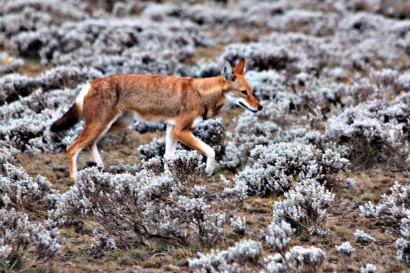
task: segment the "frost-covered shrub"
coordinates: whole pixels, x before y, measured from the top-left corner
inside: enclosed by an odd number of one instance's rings
[[[307,144],[316,144],[320,139],[320,132],[312,128],[308,125],[306,126],[298,125],[301,119],[305,120],[308,118],[292,115],[290,108],[293,103],[291,99],[280,97],[279,102],[271,101],[260,101],[265,109],[255,114],[248,111],[242,113],[236,121],[236,126],[231,138],[235,141],[235,144],[240,153],[245,156],[249,155],[251,150],[258,145],[267,145],[280,142],[293,142]]]
[[[391,194],[388,195],[383,192],[382,197],[383,201],[376,205],[371,202],[370,201],[363,206],[360,206],[359,208],[362,215],[369,218],[378,217],[382,214],[386,214],[391,215],[399,219],[406,216],[406,210],[409,210],[408,204],[410,203],[410,185],[401,185],[396,181],[394,185],[390,188]]]
[[[405,123],[399,123],[397,117],[391,116],[393,113],[400,114],[396,111],[394,112],[381,103],[374,102],[372,103],[363,103],[353,107],[346,108],[341,114],[329,118],[324,138],[342,144],[346,145],[349,156],[354,165],[358,165],[364,167],[374,164],[375,162],[386,161],[391,158],[396,162],[400,164],[400,157],[404,157],[408,152],[408,148],[407,137],[403,130]]]
[[[302,272],[299,270],[317,271],[324,262],[326,255],[324,251],[313,246],[306,248],[299,246],[295,246],[289,249],[288,246],[294,231],[288,223],[282,221],[275,224],[273,223],[269,226],[266,240],[269,246],[275,251],[279,252],[264,258],[262,254],[262,246],[259,242],[251,241],[236,242],[235,245],[227,250],[215,251],[213,248],[208,255],[199,252],[196,259],[189,259],[189,268],[195,272],[270,272],[274,273],[279,272]]]
[[[336,248],[337,252],[341,253],[347,256],[350,256],[355,250],[351,245],[349,242],[345,242],[341,244],[342,245],[336,246]]]
[[[136,122],[131,126],[132,129],[137,131],[142,134],[147,133],[145,132],[160,131],[165,131],[166,126],[164,125],[166,124],[152,122],[144,121],[140,120]]]
[[[37,154],[40,151],[57,151],[65,148],[60,144],[64,138],[66,133],[62,134],[52,134],[48,129],[51,123],[61,117],[65,109],[68,105],[72,105],[72,101],[74,96],[74,90],[69,90],[55,90],[47,92],[40,90],[33,92],[30,96],[22,98],[18,101],[0,106],[0,118],[3,122],[0,126],[0,135],[3,143],[7,146],[12,147],[31,155]],[[78,135],[73,134],[71,139]],[[69,130],[68,135],[74,130]],[[77,126],[76,128],[82,129]]]
[[[300,246],[294,246],[284,255],[276,254],[272,256],[268,256],[264,261],[266,271],[264,270],[260,272],[279,273],[292,272],[290,273],[299,272],[305,270],[309,272],[316,272],[321,267],[325,260],[326,256],[325,252],[319,248],[313,246],[308,248],[304,248]]]
[[[40,88],[45,92],[54,89],[77,86],[79,83],[83,83],[87,80],[97,78],[102,76],[102,73],[92,68],[83,68],[60,66],[46,71],[45,73],[35,78],[14,74],[7,75],[0,78],[0,106],[5,101],[10,102],[19,99],[20,96],[27,96],[36,90]]]
[[[396,241],[397,255],[397,260],[402,263],[410,264],[410,242],[401,238]]]
[[[273,204],[273,209],[274,213],[273,218],[273,222],[277,223],[283,220],[289,221],[291,224],[299,229],[306,229],[312,232],[322,232],[327,215],[327,208],[329,208],[334,201],[335,195],[327,190],[314,179],[306,179],[297,184],[292,190],[284,193],[285,199],[281,201],[275,201]]]
[[[373,264],[369,264],[371,263],[367,264],[366,265],[366,266],[361,268],[360,272],[363,273],[377,273],[377,267]]]
[[[355,180],[351,178],[347,178],[345,181],[349,189],[356,189],[356,182]]]
[[[311,178],[323,180],[326,174],[339,172],[346,170],[348,160],[344,159],[340,154],[329,149],[324,152],[312,145],[307,145],[295,143],[278,143],[266,146],[258,145],[251,152],[251,158],[248,165],[235,178],[235,183],[245,181],[249,188],[250,194],[258,194],[265,195],[274,192],[284,192],[300,179]]]
[[[354,236],[357,242],[365,243],[369,243],[376,242],[376,239],[363,231],[358,229],[355,230]]]
[[[51,25],[60,25],[66,21],[76,21],[84,19],[89,15],[82,9],[83,5],[68,1],[49,0],[45,1],[41,0],[18,0],[16,1],[5,1],[0,8],[0,30],[5,33],[7,38],[9,38],[21,32],[28,31],[34,31],[43,27],[47,27]]]
[[[408,72],[406,73],[404,73],[396,78],[394,84],[395,89],[397,93],[403,92],[401,91],[408,92],[410,89],[410,73]]]
[[[7,148],[5,143],[2,141],[0,141],[0,164],[3,164],[7,162],[12,163],[16,162],[15,155],[20,151],[12,147]]]
[[[246,222],[245,217],[236,217],[231,223],[231,228],[232,226],[233,230],[236,234],[243,235],[245,233],[246,229]]]
[[[288,90],[287,86],[284,85],[285,80],[283,76],[277,72],[273,70],[263,71],[258,72],[254,70],[252,70],[246,73],[246,77],[251,85],[253,86],[254,90],[254,95],[258,98],[262,100],[267,100],[272,101],[272,100],[281,98]]]
[[[231,182],[223,176],[221,174],[220,179],[221,177],[221,182],[225,184],[225,187],[221,195],[223,199],[223,200],[227,200],[226,204],[233,204],[238,205],[237,203],[243,204],[241,203],[248,198],[248,186],[245,182],[241,181],[235,182],[231,187]]]
[[[247,69],[260,71],[274,69],[292,71],[290,72],[302,71],[298,66],[299,57],[296,52],[291,51],[283,45],[279,44],[274,45],[266,43],[251,43],[249,44],[233,44],[226,47],[221,59],[230,61],[230,63],[236,63],[241,58],[248,60],[247,65]]]
[[[306,248],[299,246],[293,246],[286,254],[286,258],[289,264],[294,268],[311,268],[316,269],[322,265],[326,257],[326,253],[321,249],[313,246]]]
[[[332,35],[334,31],[339,16],[337,14],[328,12],[329,13],[323,13],[319,11],[297,10],[294,9],[287,12],[281,16],[275,17],[270,21],[268,26],[272,29],[277,31],[284,32],[301,32],[309,35],[320,36]]]
[[[410,209],[409,205],[410,201],[410,185],[401,185],[396,181],[394,185],[390,188],[391,194],[388,195],[384,193],[382,195],[382,201],[378,204],[374,204],[370,201],[363,206],[359,207],[361,215],[370,218],[380,217],[381,215],[385,214],[395,218],[398,221],[400,221],[400,230],[402,235],[407,238],[410,238]]]
[[[193,259],[189,259],[189,266],[192,271],[197,273],[204,272],[247,272],[255,268],[262,254],[262,245],[258,242],[247,240],[249,241],[236,242],[234,246],[228,250],[216,251],[212,249],[210,254],[197,253],[198,258]]]
[[[47,198],[48,194],[54,193],[51,183],[43,177],[39,175],[35,178],[29,176],[22,167],[17,167],[9,163],[4,163],[3,168],[5,171],[5,176],[0,177],[0,198],[2,201],[1,207],[4,207],[8,209],[12,207],[19,207],[30,208],[37,202],[43,203],[45,205],[48,203]]]
[[[405,238],[410,238],[410,209],[406,209],[404,213],[406,216],[401,219],[400,225],[400,229],[402,236],[407,237]]]
[[[218,163],[221,169],[234,170],[238,167],[239,167],[241,163],[244,159],[241,157],[241,153],[237,146],[236,146],[234,142],[228,140],[225,149],[224,147],[225,153],[222,159],[218,161]]]
[[[269,246],[275,251],[280,253],[284,253],[284,250],[286,250],[291,240],[291,238],[295,230],[292,228],[290,224],[283,220],[275,222],[272,222],[268,227],[268,233],[266,236],[266,240]]]
[[[139,145],[137,148],[140,153],[141,156],[141,160],[148,160],[155,157],[162,157],[165,153],[165,138],[155,138],[148,144]]]
[[[95,67],[106,74],[123,73],[142,73],[171,74],[175,73],[177,63],[186,60],[195,55],[195,46],[207,44],[208,38],[193,24],[186,22],[152,23],[152,21],[143,19],[133,20],[120,19],[112,17],[108,21],[104,19],[88,19],[77,22],[67,22],[59,26],[44,27],[32,32],[22,32],[12,38],[12,46],[22,55],[27,55],[34,47],[44,63],[51,63],[62,65]]]
[[[95,167],[79,172],[76,184],[68,191],[63,194],[58,202],[56,210],[52,211],[50,224],[72,224],[83,219],[86,215],[101,224],[111,237],[120,234],[128,234],[129,237],[141,242],[148,238],[160,238],[164,236],[171,237],[183,243],[187,243],[192,236],[197,237],[205,244],[212,244],[224,234],[224,225],[228,222],[224,213],[211,213],[211,206],[204,202],[202,197],[196,198],[186,180],[177,181],[167,173],[158,176],[146,170],[142,170],[134,175],[127,173],[114,175],[98,171]],[[116,245],[123,248],[130,243],[123,241],[124,237],[116,238]]]
[[[324,263],[326,256],[325,252],[319,248],[312,246],[308,248],[304,248],[300,246],[293,246],[285,255],[277,254],[268,257],[264,259],[264,265],[265,270],[261,271],[262,272],[276,273],[295,272],[300,272],[300,270],[305,270],[309,272],[314,272],[318,271],[322,264]]]
[[[0,267],[4,270],[16,270],[18,265],[22,262],[33,265],[40,260],[46,260],[54,256],[56,256],[61,248],[61,242],[60,235],[57,229],[48,230],[43,225],[36,223],[32,223],[27,215],[14,209],[4,209],[0,209]]]

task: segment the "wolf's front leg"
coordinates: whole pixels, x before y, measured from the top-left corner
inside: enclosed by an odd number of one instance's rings
[[[214,171],[215,165],[215,153],[213,149],[211,147],[207,145],[210,149],[210,150],[207,155],[207,162],[205,172],[208,177],[212,176]]]
[[[168,156],[175,154],[176,148],[178,141],[177,139],[172,136],[172,132],[175,126],[168,124],[167,123],[166,130],[166,145],[164,157],[165,158]],[[165,171],[169,171],[169,168],[167,164],[165,163],[164,162],[164,167]]]
[[[194,136],[190,130],[178,130],[176,127],[174,131],[173,130],[173,135],[181,141],[182,143],[191,148],[197,150],[206,156],[207,156],[207,162],[205,171],[207,175],[208,176],[212,176],[214,170],[215,164],[215,151],[208,145],[199,139]]]

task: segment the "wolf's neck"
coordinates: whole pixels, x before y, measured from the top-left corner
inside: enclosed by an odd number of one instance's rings
[[[195,79],[193,84],[200,94],[203,100],[208,112],[206,116],[208,118],[212,117],[218,114],[225,102],[225,98],[223,94],[224,84],[224,79],[220,76],[218,77]]]

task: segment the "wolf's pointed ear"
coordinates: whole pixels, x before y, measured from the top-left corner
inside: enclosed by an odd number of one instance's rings
[[[231,64],[227,61],[226,61],[223,68],[222,72],[222,76],[223,76],[225,80],[233,81],[235,80],[235,76],[233,72],[233,70]]]
[[[244,75],[245,69],[245,59],[243,58],[241,58],[239,62],[235,68],[234,71],[235,75],[236,74]]]

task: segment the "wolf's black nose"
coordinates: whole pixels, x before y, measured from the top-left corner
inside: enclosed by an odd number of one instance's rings
[[[259,111],[263,109],[263,106],[261,105],[259,105],[258,108]]]

